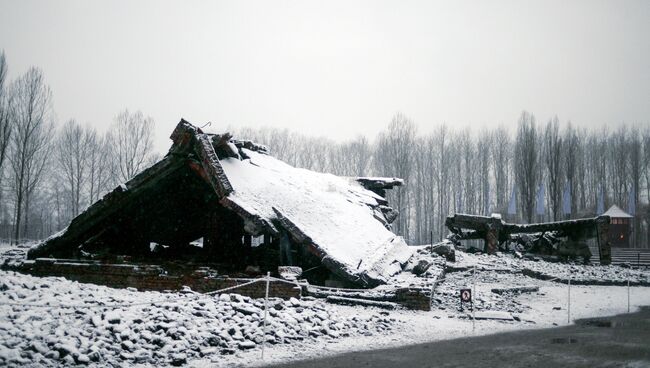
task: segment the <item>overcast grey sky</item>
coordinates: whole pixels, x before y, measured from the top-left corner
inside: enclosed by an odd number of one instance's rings
[[[308,134],[343,139],[362,133],[372,137],[386,126],[394,112],[401,111],[414,120],[425,133],[444,121],[454,126],[514,124],[524,108],[544,122],[553,115],[581,126],[628,123],[647,124],[650,120],[650,1],[376,1],[62,1],[0,0],[0,49],[6,50],[11,79],[34,65],[42,68],[54,95],[54,108],[59,122],[72,118],[104,128],[121,109],[141,110],[157,120],[156,145],[161,152],[168,148],[168,135],[182,116],[198,125],[211,120],[217,128],[231,125],[288,127]]]

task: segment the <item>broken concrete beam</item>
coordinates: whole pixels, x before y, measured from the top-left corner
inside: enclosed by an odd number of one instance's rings
[[[183,119],[182,118],[172,133],[170,137],[173,142],[173,144],[170,149],[169,154],[186,155],[196,142],[196,136],[203,133],[200,128],[194,126],[188,122]]]
[[[234,143],[237,148],[243,148],[247,149],[251,151],[257,152],[265,154],[268,154],[268,148],[267,146],[256,143],[250,140],[237,140],[233,139],[231,143]]]
[[[212,143],[207,135],[199,135],[197,138],[198,143],[195,148],[197,154],[200,160],[203,170],[197,173],[204,178],[211,186],[220,198],[227,197],[233,190],[232,186],[224,172]]]
[[[404,180],[400,178],[390,177],[357,177],[356,180],[365,187],[370,188],[391,189],[396,186],[401,186],[404,184]]]
[[[272,223],[267,221],[256,214],[251,213],[227,197],[224,197],[218,202],[227,209],[231,210],[241,217],[244,221],[244,229],[249,235],[258,236],[262,235],[266,232],[274,236],[279,236],[280,232]]]
[[[491,289],[492,292],[497,294],[501,294],[512,293],[512,294],[519,293],[528,293],[535,292],[539,291],[539,286],[522,286],[518,287],[514,287],[496,288]]]
[[[474,318],[477,320],[498,320],[511,321],[515,320],[513,316],[509,312],[493,311],[476,311]]]
[[[239,151],[237,147],[231,142],[232,136],[230,133],[226,133],[222,134],[213,134],[209,135],[211,138],[212,144],[217,155],[220,160],[229,157],[240,159]]]
[[[432,263],[431,261],[424,259],[420,259],[417,263],[413,268],[412,273],[419,276],[423,274],[431,267]]]
[[[280,277],[286,280],[292,281],[296,281],[302,274],[303,271],[301,267],[293,266],[278,266],[278,273]]]
[[[384,216],[388,224],[392,224],[397,218],[399,214],[400,213],[396,210],[390,207],[384,205],[380,205],[379,208],[382,213]]]
[[[433,244],[430,249],[432,253],[438,254],[443,256],[448,260],[446,261],[455,262],[455,247],[451,241],[446,240],[440,243]]]
[[[395,309],[399,306],[396,303],[380,301],[376,301],[363,299],[350,298],[337,296],[328,296],[326,300],[330,303],[336,304],[347,305],[371,307],[376,307],[386,309]]]

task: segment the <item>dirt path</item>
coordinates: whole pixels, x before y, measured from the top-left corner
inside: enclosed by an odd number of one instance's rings
[[[376,367],[630,367],[650,367],[650,307],[644,307],[640,312],[609,317],[579,320],[573,325],[550,329],[519,331],[406,346],[398,348],[349,353],[328,358],[274,366],[275,367]]]

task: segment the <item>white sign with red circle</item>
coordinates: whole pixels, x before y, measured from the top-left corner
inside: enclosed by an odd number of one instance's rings
[[[471,289],[462,289],[461,288],[460,293],[461,302],[471,302],[472,298],[472,294]]]

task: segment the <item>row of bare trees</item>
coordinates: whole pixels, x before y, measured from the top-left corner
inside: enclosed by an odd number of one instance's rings
[[[647,246],[650,239],[648,201],[650,194],[650,127],[620,125],[594,130],[576,128],[569,122],[561,124],[557,116],[539,124],[533,114],[523,111],[514,130],[503,126],[477,131],[452,129],[446,125],[438,125],[431,134],[419,134],[415,123],[402,113],[395,114],[385,131],[381,132],[372,143],[366,137],[359,137],[347,142],[338,143],[327,139],[310,137],[286,130],[268,128],[239,130],[235,134],[267,144],[275,156],[293,165],[345,176],[394,176],[406,179],[406,185],[389,193],[389,201],[402,214],[393,229],[412,243],[422,243],[441,238],[447,233],[444,223],[446,216],[455,212],[482,214],[500,213],[510,221],[536,222],[595,216],[601,196],[605,211],[613,203],[627,211],[631,199],[636,212],[633,240],[636,246]],[[539,216],[537,202],[540,186],[544,187],[544,212]],[[514,190],[516,197],[516,213],[509,215],[508,209]]]
[[[152,162],[156,157],[153,153],[153,120],[139,112],[125,110],[117,115],[109,129],[102,134],[89,125],[83,125],[72,119],[58,125],[52,112],[52,94],[40,69],[33,67],[11,82],[7,81],[8,65],[4,52],[0,56],[0,236],[3,241],[43,238],[62,228],[85,208],[118,183],[126,181]]]
[[[389,202],[402,213],[393,229],[412,243],[423,243],[446,236],[444,221],[447,215],[456,212],[483,214],[499,212],[509,220],[528,222],[594,216],[601,201],[605,208],[614,203],[625,209],[632,205],[636,210],[633,239],[636,246],[647,246],[650,239],[648,200],[650,196],[650,126],[619,126],[595,130],[579,129],[554,117],[540,124],[532,113],[522,112],[514,129],[502,127],[477,131],[453,129],[443,123],[427,134],[418,133],[417,125],[401,112],[393,116],[386,129],[371,141],[362,135],[345,142],[307,136],[284,129],[233,129],[236,136],[255,140],[269,146],[273,155],[295,166],[346,176],[395,176],[407,180],[405,185],[389,193]],[[71,119],[61,124],[55,123],[51,109],[52,94],[40,69],[32,68],[11,82],[7,80],[7,63],[4,53],[0,54],[0,237],[4,239],[42,238],[66,226],[68,222],[118,183],[127,181],[157,158],[153,151],[154,120],[139,112],[121,111],[105,133]],[[542,185],[544,189],[544,214],[538,215],[537,198]],[[513,191],[516,196],[516,214],[507,214]]]

